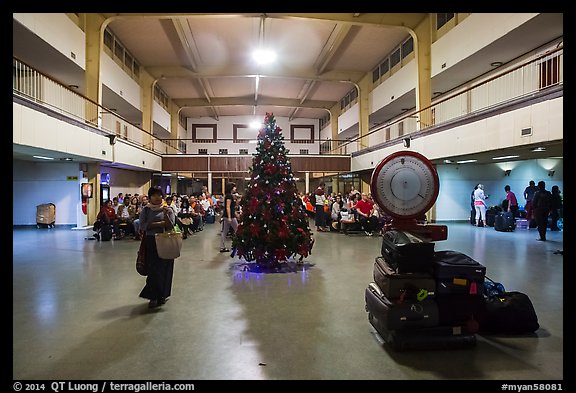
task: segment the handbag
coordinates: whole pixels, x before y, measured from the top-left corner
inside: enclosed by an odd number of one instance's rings
[[[192,219],[189,217],[185,217],[180,219],[182,223],[182,224],[187,226],[192,224]]]
[[[139,274],[143,276],[147,276],[148,274],[148,267],[146,261],[145,255],[146,253],[145,236],[143,236],[141,240],[140,246],[138,251],[137,253],[136,266],[136,270]]]
[[[172,260],[179,257],[181,252],[182,244],[182,234],[174,231],[165,232],[155,234],[155,240],[158,256],[162,259]]]

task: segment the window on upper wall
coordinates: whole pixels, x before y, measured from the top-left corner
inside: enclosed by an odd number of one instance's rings
[[[104,42],[105,46],[112,50],[113,48],[114,39],[112,34],[111,33],[107,28],[104,33]]]
[[[187,119],[184,115],[180,113],[179,116],[179,123],[186,131],[187,125]]]
[[[239,149],[239,154],[242,155],[248,155],[248,149]]]
[[[202,149],[198,149],[198,154],[202,154],[204,155],[208,154],[208,150],[204,148],[200,148]]]
[[[350,102],[352,102],[357,98],[357,94],[358,94],[357,90],[355,88],[351,90],[350,95]]]
[[[219,154],[222,155],[227,155],[228,153],[228,149],[219,149]]]
[[[140,73],[140,69],[139,65],[132,55],[125,49],[121,43],[113,34],[109,29],[106,29],[104,33],[104,47],[106,51],[123,69],[128,75],[138,82]]]
[[[373,71],[372,76],[373,82],[376,82],[380,77],[380,68],[378,65]]]
[[[411,36],[408,40],[403,43],[401,47],[401,51],[402,59],[406,58],[409,54],[413,52],[414,46],[413,38]]]
[[[125,55],[124,60],[125,67],[126,66],[130,72],[131,74],[132,70],[133,60],[132,56],[128,53],[126,51]]]
[[[309,154],[309,149],[300,149],[300,153],[301,155],[305,155]]]
[[[454,18],[455,13],[437,13],[436,16],[436,28],[437,30],[441,28],[443,26],[449,21]]]
[[[117,41],[115,41],[114,44],[114,54],[116,58],[122,62],[123,62],[124,54],[124,49],[122,45]]]
[[[400,63],[401,57],[400,47],[398,49],[394,51],[390,57],[390,67],[392,68],[399,63]]]

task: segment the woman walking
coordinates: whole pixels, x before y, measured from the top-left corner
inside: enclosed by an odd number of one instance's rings
[[[168,206],[162,206],[162,190],[153,187],[148,190],[149,203],[143,208],[140,217],[140,229],[145,232],[145,256],[148,272],[146,283],[139,296],[150,300],[149,304],[149,308],[154,308],[163,305],[171,294],[171,290],[174,264],[174,260],[161,259],[158,255],[155,239],[155,234],[172,229],[175,223],[175,217],[173,209]]]

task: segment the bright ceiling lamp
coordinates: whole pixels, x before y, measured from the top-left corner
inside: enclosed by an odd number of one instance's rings
[[[252,121],[250,124],[250,128],[258,130],[258,129],[262,128],[263,124],[261,122],[257,121]]]
[[[266,14],[262,14],[260,18],[260,24],[258,41],[258,49],[253,51],[252,56],[255,62],[260,65],[264,65],[272,63],[276,60],[277,56],[276,52],[272,50],[265,48],[265,28]]]
[[[256,49],[252,54],[253,59],[260,65],[264,65],[272,63],[276,60],[277,56],[277,55],[274,51],[265,49]]]

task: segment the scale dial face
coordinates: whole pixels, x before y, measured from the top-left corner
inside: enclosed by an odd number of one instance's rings
[[[436,201],[439,191],[439,181],[437,171],[429,160],[421,154],[411,151],[400,151],[392,154],[381,161],[374,169],[371,180],[371,191],[375,201],[386,213],[396,218],[408,219],[420,217],[430,209]]]

